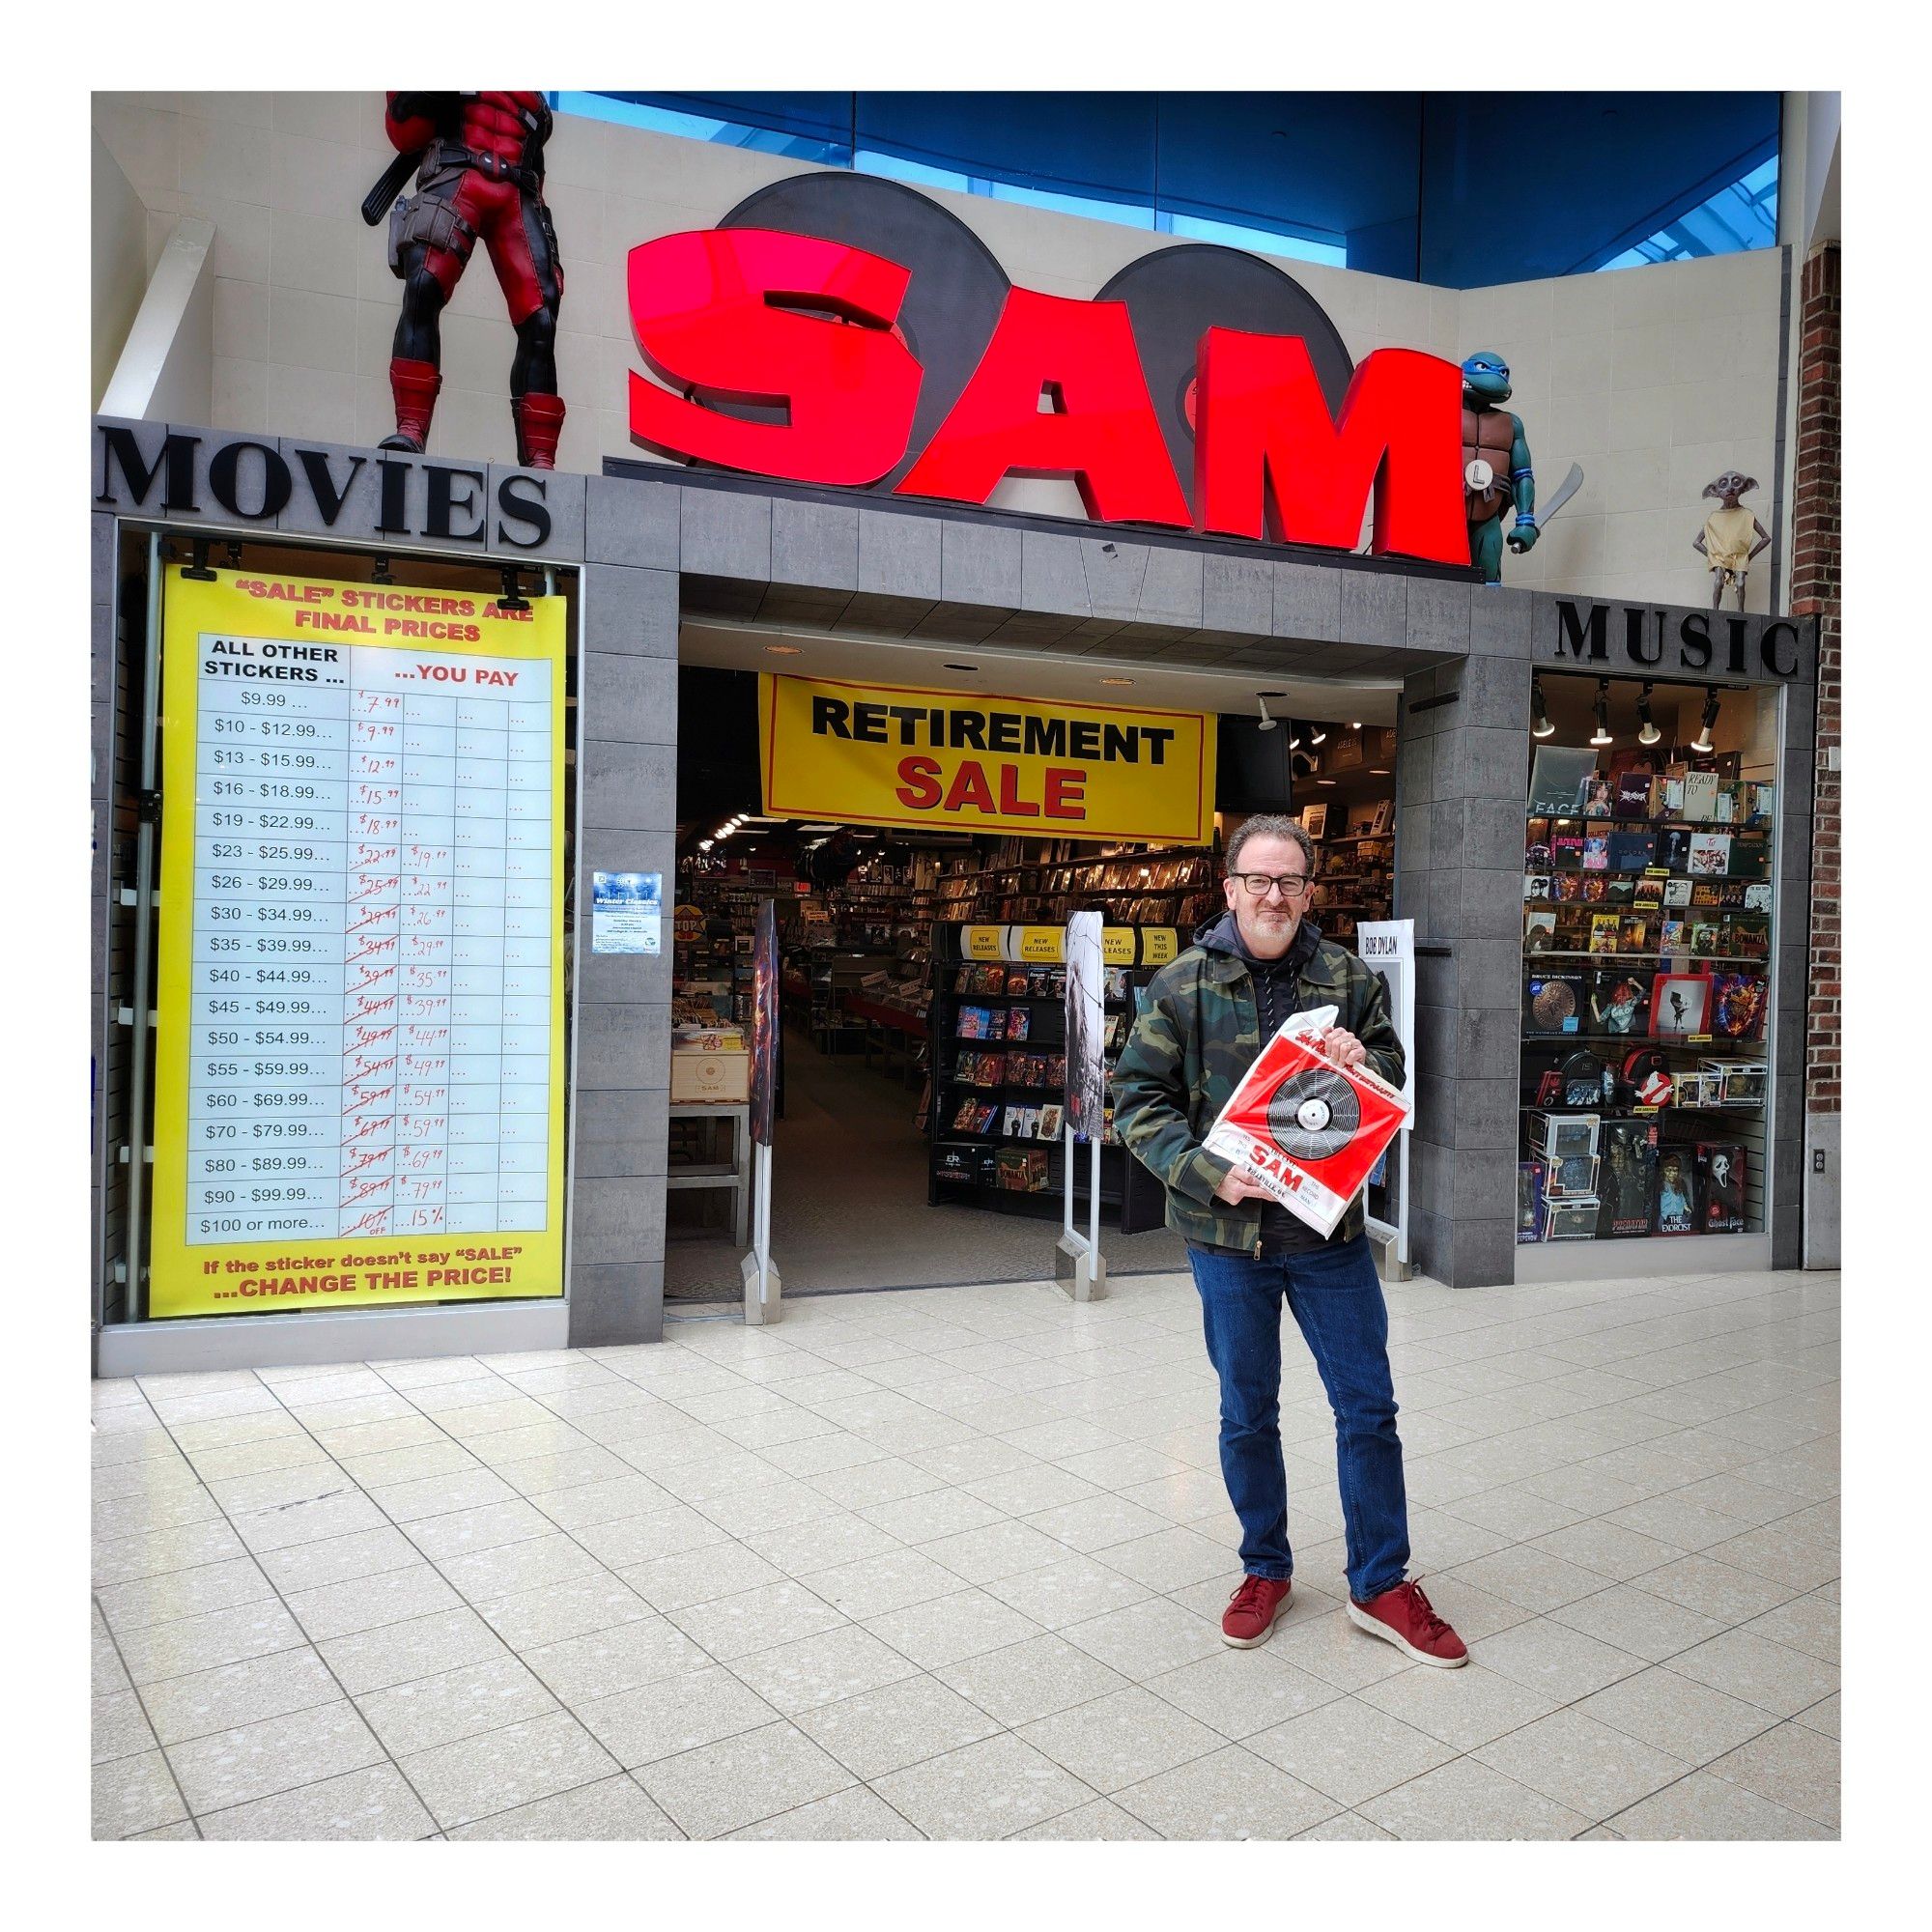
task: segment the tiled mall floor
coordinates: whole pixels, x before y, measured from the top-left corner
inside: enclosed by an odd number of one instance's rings
[[[662,1347],[155,1378],[95,1385],[95,1833],[99,1836],[311,1837],[1827,1837],[1838,1831],[1837,1277],[1756,1274],[1453,1293],[1426,1282],[1389,1291],[1417,1570],[1474,1651],[1459,1673],[1413,1666],[1345,1621],[1331,1426],[1311,1368],[1297,1360],[1283,1395],[1298,1564],[1293,1614],[1260,1651],[1225,1649],[1217,1620],[1237,1570],[1215,1454],[1215,1401],[1186,1277],[1132,1277],[1086,1308],[1036,1284],[795,1299],[776,1328],[690,1321]]]

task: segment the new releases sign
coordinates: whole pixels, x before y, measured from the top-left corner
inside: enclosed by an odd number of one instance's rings
[[[1100,839],[1127,838],[1200,844],[1210,838],[1213,819],[1215,739],[1212,718],[1202,714],[1040,702],[1009,697],[763,674],[759,680],[765,812],[910,829],[934,827]]]

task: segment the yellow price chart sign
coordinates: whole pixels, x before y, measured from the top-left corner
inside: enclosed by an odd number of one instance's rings
[[[158,1318],[554,1295],[563,1293],[563,808],[566,618],[561,597],[506,612],[487,595],[227,571],[201,582],[171,568],[165,583],[164,776],[150,1314]]]

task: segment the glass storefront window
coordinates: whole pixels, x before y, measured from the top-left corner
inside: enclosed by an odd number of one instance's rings
[[[1536,680],[1525,811],[1518,1241],[1681,1237],[1763,1232],[1767,1224],[1778,724],[1776,693],[1544,673]]]

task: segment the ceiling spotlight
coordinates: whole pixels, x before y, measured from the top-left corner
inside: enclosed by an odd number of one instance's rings
[[[1362,728],[1362,724],[1361,721],[1350,721],[1350,728],[1358,731]]]
[[[1319,746],[1325,742],[1327,736],[1326,727],[1319,724],[1309,725],[1309,743],[1313,746]]]
[[[1700,731],[1690,747],[1693,753],[1708,753],[1714,750],[1712,731],[1719,718],[1719,701],[1716,687],[1707,687],[1707,695],[1703,712]]]
[[[1260,720],[1258,730],[1268,731],[1276,728],[1277,721],[1269,714],[1266,699],[1270,694],[1257,693],[1260,711]]]
[[[1637,704],[1638,715],[1641,721],[1638,739],[1641,744],[1647,746],[1654,745],[1660,741],[1662,734],[1652,717],[1651,697],[1654,686],[1647,680],[1642,686]]]
[[[1291,752],[1298,749],[1302,745],[1301,726],[1291,721],[1289,746]]]
[[[1552,735],[1555,727],[1548,715],[1544,691],[1540,678],[1532,677],[1532,735],[1538,739],[1546,739]]]
[[[715,841],[711,838],[705,838],[697,841],[699,851],[708,851],[712,849]]]
[[[1606,747],[1614,743],[1607,723],[1608,703],[1608,679],[1600,679],[1595,710],[1597,727],[1588,742],[1591,747]]]

